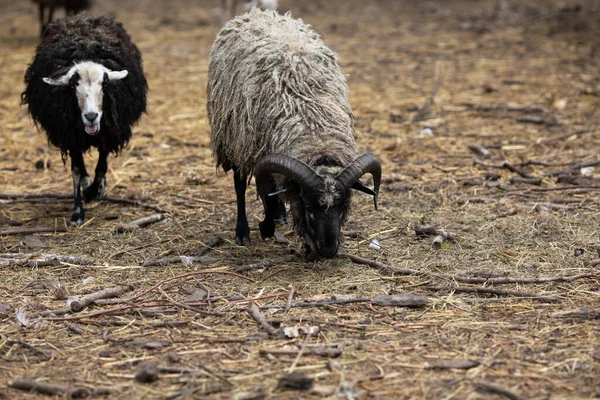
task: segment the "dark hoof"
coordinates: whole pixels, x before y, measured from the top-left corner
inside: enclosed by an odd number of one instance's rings
[[[259,228],[262,240],[263,239],[270,238],[274,236],[275,232],[275,224],[273,220],[268,221],[264,220],[259,223]]]
[[[249,236],[245,236],[241,237],[240,236],[236,236],[236,245],[241,246],[250,247],[251,243]]]
[[[77,227],[82,225],[85,219],[84,213],[83,209],[73,211],[72,216],[70,222],[70,226],[77,226]]]
[[[90,185],[86,187],[84,182],[83,187],[83,195],[86,202],[89,202],[95,200],[99,200],[103,198],[106,184],[105,177],[99,183],[95,181]]]

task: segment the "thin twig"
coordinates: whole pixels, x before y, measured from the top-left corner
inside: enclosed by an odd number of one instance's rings
[[[383,272],[394,273],[400,275],[419,275],[436,277],[442,279],[463,283],[480,284],[509,284],[516,283],[529,284],[555,282],[571,282],[577,280],[588,278],[600,278],[600,271],[579,274],[575,275],[543,277],[544,278],[521,278],[503,277],[491,278],[479,277],[457,276],[433,272],[418,271],[411,269],[394,267],[380,262],[367,259],[354,255],[346,253],[338,253],[339,256],[345,257],[358,264],[367,265],[378,269]]]
[[[485,287],[465,287],[443,286],[422,286],[423,289],[433,291],[445,291],[463,293],[479,293],[492,294],[506,296],[529,298],[533,300],[537,300],[551,303],[560,302],[559,298],[551,296],[543,296],[531,293],[517,291],[496,289]]]
[[[11,228],[0,230],[0,236],[9,235],[16,235],[38,233],[50,233],[63,232],[67,232],[67,228],[63,226],[47,227],[38,226],[36,227],[19,227]]]
[[[255,303],[251,303],[247,310],[248,312],[256,322],[270,334],[274,336],[278,336],[278,330],[275,328],[267,321],[265,316],[259,310]]]
[[[477,382],[475,385],[476,389],[483,392],[497,394],[506,397],[511,400],[526,400],[525,398],[512,392],[507,389],[494,385],[484,382]]]
[[[124,225],[115,227],[115,232],[122,233],[135,230],[149,225],[160,221],[164,219],[165,215],[161,213],[158,213],[139,218]]]
[[[286,305],[285,312],[287,312],[291,309],[294,295],[295,293],[295,289],[291,284],[290,286],[290,290],[288,296]]]
[[[70,398],[74,398],[89,397],[93,392],[88,388],[67,386],[25,379],[15,379],[13,380],[9,380],[7,385],[15,389],[26,391],[31,391],[49,395],[66,394]]]
[[[109,288],[84,296],[77,300],[71,301],[70,307],[73,312],[78,312],[82,310],[89,305],[93,303],[97,300],[114,297],[116,297],[122,294],[131,289],[131,286],[120,285],[115,287]]]

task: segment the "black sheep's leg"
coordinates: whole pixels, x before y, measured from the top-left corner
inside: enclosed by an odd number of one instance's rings
[[[41,30],[40,32],[40,36],[44,36],[43,35],[46,25],[44,19],[44,6],[40,4],[39,7],[39,17]]]
[[[265,187],[265,191],[263,195],[261,195],[264,207],[265,217],[259,224],[260,234],[263,239],[273,237],[275,232],[275,224],[274,219],[277,214],[279,210],[279,206],[280,202],[277,195],[270,196],[267,194],[275,192],[276,187],[275,183],[272,178],[268,180],[268,185],[269,186]],[[285,206],[284,209],[285,212]]]
[[[107,163],[108,153],[103,150],[99,150],[99,157],[95,172],[94,182],[90,184],[90,180],[88,176],[86,181],[82,181],[83,191],[83,195],[86,201],[98,200],[104,197],[104,193],[106,185],[106,181]]]
[[[276,211],[274,217],[275,220],[278,224],[283,225],[287,224],[287,212],[285,206],[285,204],[279,199],[278,198],[278,203]],[[279,196],[274,196],[277,197]]]
[[[49,9],[49,14],[48,21],[47,25],[51,23],[52,23],[53,19],[54,9],[56,9],[52,6],[50,6]]]
[[[74,207],[71,219],[71,224],[79,226],[82,224],[85,218],[85,213],[83,208],[81,192],[80,188],[82,179],[89,178],[86,171],[82,152],[80,151],[70,151],[71,161],[71,170],[73,182],[74,200]]]
[[[245,203],[245,193],[247,185],[246,178],[236,171],[234,171],[234,181],[237,203],[237,213],[236,236],[236,244],[248,247],[250,246],[249,228],[246,214]]]

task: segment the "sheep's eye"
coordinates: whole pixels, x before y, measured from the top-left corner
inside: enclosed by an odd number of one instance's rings
[[[80,79],[80,76],[78,72],[75,72],[71,77],[69,80],[69,83],[71,87],[76,87]]]

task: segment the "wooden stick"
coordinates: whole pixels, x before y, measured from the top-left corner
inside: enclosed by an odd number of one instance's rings
[[[290,285],[290,289],[287,300],[286,307],[284,311],[284,312],[288,312],[291,309],[294,295],[295,293],[295,289],[294,287]]]
[[[129,290],[131,290],[131,286],[121,285],[123,286],[117,286],[112,288],[108,288],[85,296],[77,300],[71,301],[70,307],[73,312],[78,312],[80,311],[97,300],[119,296]]]
[[[30,194],[10,193],[0,193],[0,199],[32,199],[36,200],[41,198],[58,199],[64,199],[66,200],[73,199],[72,195],[57,194],[51,193]],[[106,196],[101,199],[103,200],[115,203],[128,204],[149,209],[151,209],[160,213],[169,213],[168,211],[158,206],[150,204],[137,200],[122,198]]]
[[[140,218],[121,226],[117,226],[115,229],[116,232],[121,233],[132,231],[149,225],[160,221],[164,219],[165,215],[160,213],[156,213],[151,215]]]
[[[278,330],[276,329],[267,321],[265,316],[259,310],[255,303],[251,303],[247,310],[248,312],[257,323],[270,334],[274,336],[278,336]]]
[[[82,387],[72,387],[37,381],[25,379],[8,380],[8,386],[19,390],[28,391],[32,391],[44,394],[53,395],[65,393],[71,398],[89,397],[92,393],[90,389]]]
[[[506,397],[511,400],[526,400],[525,398],[512,392],[507,389],[494,385],[484,382],[478,382],[475,384],[476,390],[484,392],[496,394]]]
[[[401,268],[395,267],[379,262],[363,258],[358,256],[345,253],[338,253],[338,256],[345,257],[358,264],[367,265],[378,269],[383,272],[394,273],[400,275],[420,275],[436,277],[442,279],[463,283],[480,284],[509,284],[516,283],[529,284],[555,282],[570,282],[586,278],[600,278],[600,271],[591,272],[568,276],[555,276],[539,278],[523,278],[501,277],[492,278],[480,277],[456,276],[446,274],[431,272],[419,271],[411,269]]]
[[[600,309],[592,309],[586,307],[575,310],[556,312],[552,314],[552,317],[563,318],[578,318],[590,320],[600,319]]]
[[[559,298],[551,296],[543,296],[531,293],[516,291],[496,289],[485,287],[464,287],[442,286],[423,286],[422,288],[426,290],[437,291],[445,291],[463,293],[480,293],[493,294],[505,296],[522,297],[528,298],[545,302],[560,302]]]
[[[51,254],[17,253],[8,253],[0,255],[0,265],[14,265],[36,267],[46,265],[54,265],[61,262],[69,264],[82,265],[92,265],[96,263],[96,261],[84,258],[73,256],[68,256]]]
[[[308,355],[313,355],[330,358],[334,358],[339,357],[343,353],[341,349],[331,348],[327,348],[323,349],[311,347],[305,347],[303,354]],[[282,355],[297,356],[301,350],[274,349],[260,349],[259,352],[260,355],[264,355],[268,354],[275,355]]]
[[[18,235],[22,234],[43,233],[48,233],[65,232],[68,230],[64,226],[48,227],[37,226],[35,227],[19,227],[11,228],[0,230],[0,236],[7,235]]]

